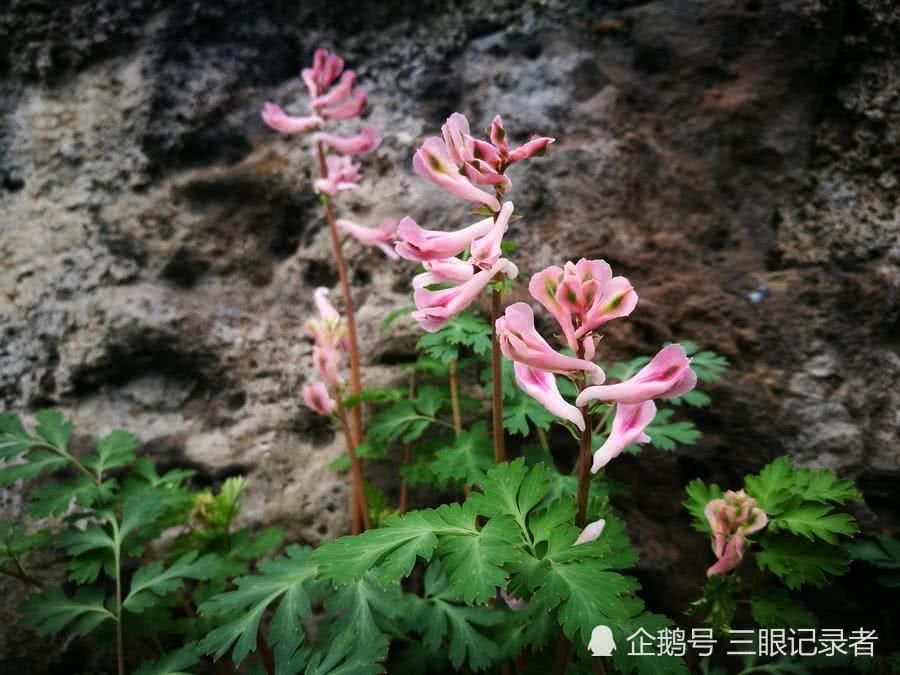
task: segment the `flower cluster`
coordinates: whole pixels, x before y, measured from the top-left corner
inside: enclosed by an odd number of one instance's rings
[[[381,139],[378,130],[371,126],[365,126],[355,135],[347,136],[321,131],[327,122],[355,119],[362,114],[367,103],[367,92],[357,85],[355,71],[344,69],[344,60],[324,49],[317,49],[314,55],[312,68],[304,68],[301,75],[309,93],[309,116],[291,116],[276,104],[269,102],[264,105],[261,118],[269,127],[283,134],[299,134],[313,132],[312,138],[317,154],[323,153],[322,175],[314,181],[314,190],[319,194],[334,198],[343,191],[356,189],[361,179],[360,164],[353,161],[353,156],[370,153],[380,145]],[[371,228],[344,221],[343,230],[364,244],[377,246],[393,257],[391,249],[394,239],[394,230],[385,231],[388,223],[396,226],[396,221],[385,221],[379,228]]]
[[[705,514],[712,530],[712,549],[718,560],[707,572],[708,577],[725,574],[739,565],[743,557],[748,536],[764,528],[768,521],[766,514],[756,506],[756,501],[742,490],[738,491],[727,491],[722,498],[712,500],[705,506]]]
[[[328,299],[328,289],[320,287],[314,291],[314,300],[319,314],[318,318],[310,318],[305,325],[307,332],[313,341],[313,363],[320,380],[303,388],[304,403],[311,409],[322,415],[332,415],[337,405],[332,394],[339,395],[344,383],[340,370],[342,356],[348,349],[347,329],[344,321]]]
[[[472,137],[467,117],[454,112],[442,127],[442,137],[428,137],[415,154],[412,165],[417,174],[462,199],[476,202],[494,215],[455,232],[446,232],[423,229],[407,216],[398,225],[396,251],[402,257],[422,264],[426,272],[415,277],[413,282],[416,311],[412,315],[427,332],[434,332],[441,328],[454,316],[469,306],[492,280],[500,275],[513,280],[518,274],[516,265],[502,257],[502,242],[514,210],[513,202],[500,203],[500,199],[511,190],[511,182],[504,172],[512,164],[543,152],[555,139],[545,137],[537,138],[514,150],[509,149],[501,118],[497,115],[492,122],[490,141]],[[439,284],[446,287],[433,291],[427,287]],[[493,189],[493,194],[482,190],[483,185]],[[467,260],[457,257],[468,250]]]
[[[595,451],[592,469],[595,473],[631,444],[649,440],[644,431],[656,414],[654,399],[676,397],[688,392],[696,385],[696,375],[690,368],[690,361],[681,345],[669,345],[659,352],[648,365],[627,381],[604,386],[605,374],[593,361],[600,336],[596,330],[612,319],[628,316],[636,307],[638,296],[626,278],[614,276],[606,261],[581,259],[578,263],[567,262],[563,268],[552,266],[532,276],[528,292],[557,319],[562,333],[561,341],[578,356],[568,356],[553,349],[536,330],[533,311],[528,304],[519,302],[510,306],[496,324],[501,349],[505,357],[513,361],[516,380],[521,389],[537,400],[553,414],[572,423],[581,431],[585,430],[584,408],[593,401],[616,403],[616,409],[611,432],[602,446]],[[555,373],[573,377],[578,372],[595,383],[581,391],[574,406],[565,400],[558,389]]]

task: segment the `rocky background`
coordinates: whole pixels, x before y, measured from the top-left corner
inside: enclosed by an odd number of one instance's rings
[[[467,208],[412,175],[410,160],[416,145],[456,109],[482,129],[499,112],[517,141],[537,132],[559,138],[548,157],[513,169],[516,259],[525,275],[570,258],[603,257],[636,285],[642,299],[632,320],[609,331],[608,354],[625,357],[650,352],[668,339],[691,339],[728,356],[734,367],[713,393],[714,404],[694,418],[705,434],[699,445],[675,457],[651,450],[611,466],[611,476],[630,483],[636,496],[625,504],[653,605],[678,613],[697,590],[708,552],[678,511],[682,485],[698,475],[731,485],[782,452],[860,480],[868,501],[859,515],[867,528],[897,531],[898,513],[892,498],[900,470],[900,11],[892,0],[723,0],[466,2],[410,1],[177,2],[173,0],[10,0],[0,12],[0,407],[22,412],[55,405],[70,413],[86,435],[127,426],[162,463],[194,465],[210,483],[237,472],[251,477],[243,518],[285,528],[293,539],[314,543],[346,531],[344,482],[326,469],[342,445],[323,422],[297,403],[311,360],[301,324],[311,310],[311,288],[337,284],[319,206],[310,191],[311,157],[302,139],[281,139],[262,125],[258,111],[266,99],[303,106],[305,91],[297,75],[317,45],[340,51],[370,90],[369,122],[381,128],[386,141],[365,163],[365,187],[341,203],[342,213],[365,223],[408,214],[427,227],[449,228],[468,223]],[[351,243],[349,250],[369,385],[402,377],[396,363],[409,357],[418,330],[400,323],[386,334],[379,329],[385,313],[409,303],[410,268]],[[18,638],[0,635],[0,664],[20,663]]]

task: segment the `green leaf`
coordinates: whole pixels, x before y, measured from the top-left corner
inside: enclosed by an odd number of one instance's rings
[[[757,565],[762,569],[768,569],[776,575],[791,589],[796,589],[807,583],[820,588],[825,586],[828,580],[826,575],[843,575],[849,567],[849,558],[845,551],[839,547],[819,542],[812,543],[793,537],[765,536],[760,542],[762,548],[756,556]]]
[[[348,396],[344,399],[344,405],[348,410],[356,406],[361,402],[366,402],[378,404],[386,404],[406,398],[407,393],[404,389],[395,388],[393,389],[365,389],[356,394]]]
[[[445,525],[434,510],[413,511],[403,516],[392,516],[386,519],[384,527],[367,531],[357,536],[346,536],[324,544],[313,554],[321,575],[339,585],[362,579],[369,570],[380,564],[384,566],[383,575],[386,581],[408,576],[418,556],[429,561],[436,546],[435,526]]]
[[[356,449],[356,453],[359,458],[366,460],[382,460],[390,458],[387,446],[377,446],[367,443],[362,443]],[[337,473],[342,473],[349,470],[351,466],[348,453],[345,451],[329,464],[329,469]]]
[[[186,669],[199,662],[201,656],[197,649],[197,644],[191,643],[173,652],[167,654],[156,661],[144,663],[135,671],[133,675],[191,675]]]
[[[37,435],[55,447],[61,450],[66,450],[73,431],[73,427],[72,423],[66,420],[59,411],[53,410],[43,410],[36,413],[35,417],[37,421],[37,425],[35,429]]]
[[[418,389],[414,403],[418,411],[422,414],[429,417],[434,417],[441,408],[449,402],[449,392],[432,385],[425,385]]]
[[[156,561],[138,569],[133,576],[129,593],[123,601],[123,607],[132,612],[138,613],[155,604],[162,598],[182,587],[188,579],[205,580],[215,576],[220,567],[217,557],[211,554],[198,558],[198,553],[194,551],[186,554],[164,569],[162,561]]]
[[[853,517],[847,514],[832,514],[832,506],[821,504],[800,504],[793,506],[789,506],[776,518],[769,520],[768,527],[769,531],[774,532],[785,530],[804,537],[811,541],[817,537],[831,544],[836,544],[840,535],[850,537],[858,531]]]
[[[46,545],[52,533],[48,530],[39,530],[33,533],[29,533],[28,528],[24,525],[0,521],[0,562],[23,557],[33,550],[41,548]]]
[[[155,525],[167,506],[166,502],[162,499],[159,490],[146,489],[137,492],[126,499],[123,505],[122,519],[119,529],[119,534],[121,539],[142,528]]]
[[[695,530],[704,534],[711,535],[711,529],[705,514],[705,507],[711,500],[721,498],[723,493],[720,487],[715,484],[707,485],[699,478],[690,482],[685,489],[687,497],[682,503],[691,516],[691,525]]]
[[[433,422],[432,418],[423,415],[419,412],[411,401],[404,400],[376,413],[369,422],[367,428],[367,435],[370,442],[376,446],[388,446],[397,441],[412,442],[419,438]]]
[[[389,312],[381,324],[381,330],[385,331],[399,318],[405,315],[408,315],[417,308],[415,305],[408,305]]]
[[[418,340],[417,348],[427,356],[447,365],[452,361],[458,361],[460,357],[460,347],[467,347],[479,355],[486,355],[491,348],[491,330],[489,324],[471,312],[462,312],[450,320],[445,327],[434,333],[427,334]]]
[[[712,401],[711,397],[707,394],[699,390],[695,389],[676,398],[668,399],[671,404],[678,405],[684,403],[692,407],[707,407]]]
[[[304,675],[378,675],[384,672],[383,662],[387,655],[387,643],[369,639],[363,636],[348,631],[341,634],[325,648],[312,655]]]
[[[484,670],[493,663],[499,653],[496,643],[484,633],[483,628],[494,626],[503,621],[504,613],[484,607],[468,607],[459,605],[446,576],[442,574],[440,566],[432,564],[426,573],[425,586],[425,596],[415,616],[415,629],[422,634],[422,641],[426,649],[433,652],[442,651],[445,640],[449,637],[449,647],[447,653],[455,669],[459,670],[467,661],[470,668],[476,671]]]
[[[749,475],[744,478],[746,492],[757,501],[757,504],[770,518],[779,514],[792,495],[793,477],[793,464],[789,457],[783,456],[776,459],[768,465],[757,475]]]
[[[200,641],[200,649],[205,653],[214,653],[216,659],[221,658],[234,644],[232,658],[237,665],[251,652],[255,650],[260,622],[265,610],[279,601],[269,630],[268,643],[282,658],[291,659],[302,644],[304,636],[298,620],[312,616],[309,593],[316,571],[309,547],[290,546],[282,558],[261,562],[259,575],[242,577],[235,580],[236,590],[214,596],[199,606],[200,614],[205,617],[223,617],[228,621],[216,628]]]
[[[92,507],[98,502],[105,501],[112,498],[116,485],[115,481],[106,481],[99,486],[84,475],[80,475],[71,481],[62,483],[53,483],[40,487],[33,492],[28,508],[29,515],[35,518],[55,517],[64,515],[69,509],[73,502],[84,508]]]
[[[84,464],[93,470],[96,475],[102,477],[103,472],[112,469],[130,465],[136,460],[134,451],[139,447],[139,441],[133,434],[120,430],[115,430],[96,442],[97,453],[85,458]]]
[[[827,469],[812,470],[808,469],[795,469],[793,483],[798,494],[806,501],[821,502],[830,502],[840,504],[861,500],[861,495],[851,480],[838,479],[832,471]]]
[[[484,479],[485,473],[494,463],[492,439],[488,433],[486,422],[480,421],[467,430],[462,432],[453,444],[438,450],[431,464],[431,470],[443,484],[454,481],[470,484],[480,484]]]
[[[702,434],[691,421],[668,422],[675,410],[667,408],[661,408],[657,412],[651,424],[645,429],[645,433],[650,437],[650,443],[654,446],[663,450],[674,450],[678,444],[685,445],[695,444]],[[635,446],[631,446],[631,450],[634,450]]]
[[[116,548],[116,541],[104,528],[96,524],[91,524],[84,530],[71,529],[63,533],[57,538],[57,542],[70,556],[77,557],[91,551],[107,551],[114,552]]]
[[[525,463],[524,458],[518,458],[512,462],[495,465],[487,474],[482,486],[482,493],[474,493],[470,498],[478,513],[488,517],[507,515],[512,516],[524,532],[526,515],[547,493],[550,483],[549,471],[543,463],[530,468]]]
[[[795,599],[786,590],[779,588],[764,588],[754,587],[751,599],[751,611],[754,619],[758,625],[768,628],[812,627],[817,624],[816,617],[800,601]]]
[[[444,536],[439,539],[439,553],[443,567],[450,581],[450,586],[454,594],[468,604],[483,604],[496,597],[497,590],[505,585],[507,575],[503,566],[516,560],[521,556],[516,546],[521,543],[521,533],[514,521],[508,517],[496,517],[491,519],[479,530],[477,526],[477,515],[471,503],[462,505],[454,504],[443,506],[437,511],[448,525],[458,527],[471,533],[464,536]]]
[[[9,459],[14,457],[42,442],[38,439],[32,438],[27,432],[18,417],[12,414],[6,413],[0,413],[0,458],[5,459]]]
[[[646,356],[641,356],[628,361],[612,363],[604,368],[608,379],[622,381],[626,380],[635,374],[650,362],[651,358]]]
[[[104,604],[105,595],[100,588],[81,588],[70,598],[65,595],[60,588],[46,587],[41,591],[29,597],[21,606],[22,624],[26,627],[32,629],[40,635],[57,634],[65,628],[70,635],[82,636],[88,634],[107,619],[115,620],[113,614],[108,611]]]
[[[12,464],[8,464],[0,469],[0,486],[10,486],[20,479],[27,482],[34,480],[43,473],[54,471],[68,464],[68,460],[61,456],[50,451],[38,449],[29,451],[23,462]]]
[[[711,351],[698,351],[697,346],[692,342],[683,340],[680,344],[684,347],[687,353],[691,358],[691,367],[696,373],[700,382],[707,383],[718,381],[724,371],[730,367],[729,361],[723,356]]]

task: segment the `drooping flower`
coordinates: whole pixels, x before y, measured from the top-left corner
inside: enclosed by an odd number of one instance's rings
[[[491,218],[484,219],[470,226],[454,232],[448,232],[422,229],[412,218],[405,217],[400,222],[397,228],[397,238],[396,251],[403,258],[419,262],[451,258],[457,255],[467,248],[477,238],[486,235],[495,224]]]
[[[598,365],[587,360],[565,355],[554,350],[540,335],[535,328],[533,311],[527,303],[519,302],[508,306],[504,315],[496,321],[496,329],[502,352],[506,358],[538,369],[561,374],[583,371],[589,374],[594,382],[602,383],[606,376]]]
[[[382,221],[378,227],[367,227],[346,219],[338,219],[336,223],[338,227],[363,244],[378,247],[391,259],[397,259],[398,256],[394,249],[394,245],[398,223],[395,219],[391,218]]]
[[[342,72],[344,67],[344,60],[325,49],[319,48],[314,52],[312,68],[302,69],[301,76],[305,83],[312,98],[320,96]]]
[[[450,156],[450,152],[442,139],[437,137],[429,137],[416,152],[413,161],[414,171],[421,177],[435,184],[460,198],[482,204],[486,206],[495,212],[500,210],[500,204],[495,196],[481,190],[471,183],[467,177],[460,174],[458,167]]]
[[[359,171],[360,165],[353,162],[349,156],[340,155],[340,156],[331,155],[326,158],[327,176],[314,180],[314,191],[319,194],[326,194],[333,197],[343,190],[356,189],[361,178]]]
[[[708,569],[707,575],[711,577],[729,572],[740,564],[747,542],[747,537],[765,527],[768,521],[766,514],[756,506],[756,501],[741,490],[739,491],[727,491],[722,498],[713,499],[706,506],[704,511],[712,532],[712,547],[718,561]]]
[[[520,388],[527,394],[533,397],[551,413],[574,424],[580,431],[584,431],[585,427],[584,417],[579,409],[566,401],[560,393],[553,373],[543,370],[537,369],[519,362],[514,362],[514,371],[516,380]]]
[[[568,347],[576,352],[581,348],[593,352],[593,344],[586,344],[585,338],[606,322],[630,314],[637,304],[637,295],[628,280],[623,277],[613,277],[610,266],[604,260],[591,260],[581,259],[577,263],[567,262],[563,269],[553,265],[534,275],[529,284],[529,293],[556,318],[561,327]]]
[[[604,519],[600,519],[585,526],[584,528],[577,538],[574,545],[578,545],[591,542],[599,538],[605,528],[606,522]]]
[[[495,221],[487,233],[471,242],[469,262],[483,269],[491,267],[500,257],[502,253],[501,245],[503,237],[508,228],[509,221],[513,211],[513,203],[509,201],[503,204]]]
[[[365,154],[370,152],[377,148],[381,141],[379,133],[374,127],[366,126],[357,135],[346,137],[328,133],[318,133],[314,135],[313,140],[324,144],[339,153],[345,155],[352,155]]]
[[[293,134],[304,133],[315,130],[321,127],[323,123],[322,118],[316,115],[304,116],[293,116],[286,114],[282,108],[271,102],[264,103],[264,105],[261,115],[263,120],[268,126],[274,130],[284,134]]]
[[[469,263],[463,261],[456,257],[423,261],[423,266],[426,272],[413,278],[413,289],[420,288],[433,284],[444,283],[461,283],[469,280],[475,273],[475,268]]]
[[[339,356],[336,348],[329,346],[322,346],[316,345],[313,349],[313,363],[320,377],[330,386],[336,388],[342,385],[343,381],[339,373]]]
[[[332,414],[336,407],[336,403],[329,393],[325,385],[321,382],[317,382],[303,387],[303,399],[306,406],[321,415],[327,416]]]
[[[535,137],[523,145],[513,150],[509,150],[507,134],[500,116],[496,115],[492,121],[490,132],[491,141],[497,149],[503,161],[510,164],[527,159],[534,156],[539,156],[545,153],[548,146],[556,141],[552,137]]]
[[[320,287],[314,291],[314,301],[320,317],[307,319],[305,326],[308,333],[316,346],[329,349],[343,349],[347,338],[347,329],[340,315],[328,299],[328,288]]]
[[[450,288],[433,291],[423,287],[414,291],[414,301],[417,309],[411,316],[428,332],[437,332],[452,318],[471,305],[495,275],[502,273],[512,280],[518,275],[517,268],[510,261],[501,258],[489,269],[480,271],[465,282]]]
[[[332,105],[318,108],[317,111],[323,119],[336,121],[352,119],[361,115],[368,101],[367,93],[365,89],[357,88],[354,91],[341,101]]]
[[[603,445],[594,452],[593,461],[591,472],[596,473],[610,461],[621,454],[625,447],[634,443],[645,443],[651,439],[643,431],[654,419],[656,412],[656,404],[652,401],[645,401],[637,404],[617,404],[611,431]]]
[[[677,397],[689,392],[697,385],[697,375],[690,367],[690,361],[683,347],[677,344],[671,344],[662,349],[651,361],[634,376],[618,384],[594,386],[588,387],[581,392],[577,399],[577,406],[583,406],[592,401],[611,401],[633,404],[652,399]]]

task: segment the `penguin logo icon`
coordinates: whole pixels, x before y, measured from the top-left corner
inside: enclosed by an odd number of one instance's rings
[[[611,629],[607,626],[603,625],[599,625],[593,629],[589,643],[588,648],[592,655],[596,657],[605,656],[611,656],[616,647]]]

